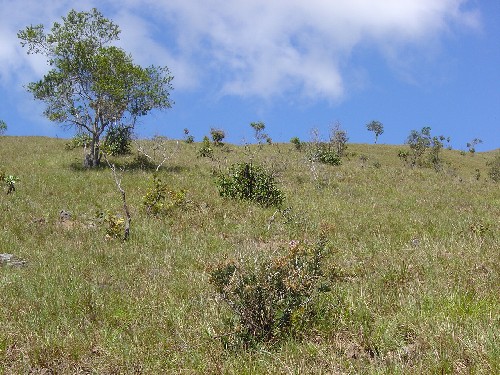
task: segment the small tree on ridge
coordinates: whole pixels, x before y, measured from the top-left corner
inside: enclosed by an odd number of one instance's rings
[[[147,114],[152,110],[170,108],[172,104],[169,98],[172,77],[167,67],[158,67],[152,66],[145,68],[134,64],[131,56],[121,49],[108,44],[119,39],[120,28],[94,8],[91,12],[77,12],[72,9],[64,19],[62,24],[54,22],[50,33],[46,33],[43,25],[29,26],[18,33],[22,46],[28,48],[28,54],[40,54],[46,57],[51,69],[40,81],[29,83],[27,89],[37,99],[46,103],[44,114],[49,120],[74,128],[79,132],[85,132],[91,136],[90,151],[86,156],[86,166],[93,167],[100,165],[100,138],[112,126],[120,126],[126,129],[133,129],[138,118]]]
[[[366,125],[368,131],[370,131],[374,132],[375,136],[375,142],[373,143],[377,143],[377,142],[379,135],[383,134],[384,131],[382,122],[377,121],[372,121]]]

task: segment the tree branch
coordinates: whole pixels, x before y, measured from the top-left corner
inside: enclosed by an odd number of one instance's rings
[[[116,166],[109,161],[107,157],[106,153],[103,153],[104,158],[111,170],[115,181],[116,186],[121,194],[123,205],[123,209],[126,217],[125,222],[124,235],[123,239],[124,241],[128,240],[130,233],[130,229],[131,217],[126,200],[126,194],[124,190],[121,185],[121,178],[119,178],[116,172]]]

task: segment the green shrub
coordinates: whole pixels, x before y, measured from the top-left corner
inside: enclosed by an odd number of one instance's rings
[[[500,182],[500,151],[498,151],[495,156],[495,158],[491,161],[486,164],[489,166],[488,174],[491,179],[496,182]]]
[[[201,147],[198,151],[198,157],[207,157],[212,158],[213,156],[213,150],[211,146],[209,138],[206,136],[204,136]]]
[[[342,161],[340,156],[336,152],[331,149],[331,145],[324,143],[316,143],[309,153],[309,160],[315,162],[319,162],[325,164],[332,165],[336,166],[341,165]]]
[[[143,204],[148,214],[156,216],[168,214],[173,209],[177,207],[185,207],[187,203],[185,191],[181,190],[177,191],[169,190],[167,184],[165,183],[155,174],[152,179],[152,183],[150,187],[143,198]]]
[[[327,251],[327,241],[323,237],[316,244],[310,245],[292,241],[284,255],[267,261],[253,262],[243,265],[232,260],[218,265],[210,271],[210,283],[214,286],[217,293],[227,304],[236,316],[231,328],[235,333],[234,337],[247,346],[259,342],[276,342],[288,336],[301,334],[312,322],[314,315],[314,302],[320,293],[328,290],[325,274],[325,258]]]
[[[6,132],[7,128],[7,124],[4,122],[6,121],[0,120],[0,136],[4,134]]]
[[[250,163],[233,164],[230,168],[228,175],[221,174],[218,178],[217,183],[220,195],[224,197],[254,201],[265,207],[273,206],[280,207],[284,199],[284,195],[277,187],[273,176],[261,167]]]
[[[338,157],[343,157],[347,149],[347,144],[349,139],[347,133],[347,131],[342,129],[340,123],[336,123],[331,130],[330,135],[330,146]],[[339,164],[334,164],[337,165]]]
[[[185,142],[189,144],[194,143],[194,136],[190,135],[190,132],[188,128],[185,128],[183,132],[184,132],[185,138]]]
[[[290,143],[294,145],[297,150],[301,150],[303,145],[302,144],[302,143],[298,137],[293,137],[290,139]]]
[[[7,194],[10,194],[16,191],[15,183],[19,181],[19,178],[13,175],[8,175],[4,172],[0,170],[0,183],[4,183],[7,189]]]
[[[120,216],[114,214],[110,212],[100,212],[100,211],[96,213],[96,218],[97,222],[101,225],[105,225],[106,237],[109,238],[122,238],[125,231],[125,220]]]
[[[482,143],[483,141],[480,139],[476,138],[466,144],[470,154],[471,154],[472,157],[474,155],[476,151],[476,147],[477,145]]]
[[[71,150],[77,148],[82,148],[87,147],[91,144],[92,139],[90,135],[86,133],[77,133],[69,142],[64,145],[67,150]]]
[[[443,142],[445,141],[449,143],[451,139],[442,135],[438,136],[431,136],[431,127],[423,127],[421,131],[412,130],[406,141],[411,150],[411,166],[429,166],[429,164],[437,170],[441,170],[442,161],[440,156],[440,152],[443,147]],[[429,150],[428,160],[427,161],[423,158],[427,150]]]
[[[223,130],[219,129],[212,128],[210,132],[213,142],[215,146],[222,146],[223,144],[223,142],[222,142],[225,137],[225,133]]]
[[[272,144],[272,141],[270,137],[265,133],[264,132],[265,126],[264,122],[260,121],[258,122],[254,122],[250,123],[250,125],[255,132],[255,138],[260,146],[265,140],[268,144]]]
[[[109,128],[102,146],[103,151],[112,156],[125,155],[130,154],[131,152],[132,133],[130,128],[122,126],[114,126]]]

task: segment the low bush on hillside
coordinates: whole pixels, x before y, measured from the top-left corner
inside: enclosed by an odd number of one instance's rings
[[[90,144],[92,139],[89,134],[85,133],[77,133],[70,141],[65,144],[65,148],[68,150],[72,150],[76,148],[80,148],[89,147]]]
[[[260,166],[249,163],[240,163],[231,165],[228,175],[224,174],[219,175],[217,182],[219,192],[222,197],[228,197],[236,199],[248,200],[256,202],[265,207],[275,206],[280,207],[284,200],[284,195],[277,186],[273,175],[266,171]]]
[[[295,149],[299,150],[299,152],[302,148],[303,144],[299,138],[297,137],[293,137],[290,139],[290,143],[294,145]]]
[[[325,261],[328,250],[326,238],[322,238],[315,244],[304,244],[297,241],[291,241],[285,255],[270,260],[247,264],[241,264],[235,261],[228,261],[218,265],[210,271],[210,282],[220,297],[230,308],[237,318],[232,327],[234,339],[246,346],[261,342],[277,342],[290,335],[296,335],[304,332],[314,317],[314,302],[320,293],[329,290],[325,274]]]
[[[177,207],[185,207],[187,203],[186,197],[186,193],[182,190],[175,191],[168,188],[168,185],[161,180],[158,175],[154,174],[151,185],[143,198],[143,205],[147,213],[154,216],[158,216],[167,214]]]
[[[500,152],[499,150],[496,154],[494,159],[487,164],[489,168],[488,173],[489,177],[494,181],[496,182],[500,182]]]
[[[206,136],[204,136],[200,149],[198,151],[198,157],[205,157],[212,158],[213,156],[213,149],[211,146],[211,144],[209,138]]]
[[[20,179],[16,176],[12,175],[8,175],[4,172],[0,170],[0,184],[2,184],[6,187],[7,191],[6,189],[7,194],[13,193],[16,189],[15,185],[19,180]]]
[[[318,143],[313,145],[313,148],[309,152],[308,156],[310,161],[315,162],[319,162],[325,164],[337,166],[341,165],[342,161],[340,156],[335,152],[337,151],[332,150],[330,145],[326,143]]]
[[[102,148],[106,153],[113,156],[124,155],[130,154],[131,152],[132,132],[130,128],[122,126],[112,126],[108,131],[105,138]]]

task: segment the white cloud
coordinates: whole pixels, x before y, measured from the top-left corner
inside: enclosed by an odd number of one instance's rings
[[[349,65],[349,57],[353,50],[367,44],[385,54],[389,61],[398,61],[400,50],[408,51],[408,46],[423,46],[461,27],[479,28],[479,14],[474,10],[466,10],[467,0],[307,0],[231,0],[172,0],[161,2],[154,0],[124,0],[118,7],[113,1],[101,1],[97,6],[107,17],[113,19],[122,29],[121,45],[142,65],[168,65],[175,77],[174,86],[179,90],[199,88],[209,84],[216,85],[219,95],[257,96],[267,98],[293,93],[303,97],[318,98],[333,101],[341,99],[347,91],[343,68]],[[49,25],[75,5],[70,1],[41,2],[33,0],[0,2],[0,73],[4,83],[8,77],[26,75],[38,76],[45,67],[42,60],[26,55],[20,48],[15,33],[29,23]],[[89,10],[93,1],[79,2],[78,10]]]
[[[198,65],[199,69],[207,68],[206,57],[211,59],[210,67],[222,76],[221,93],[270,97],[292,91],[307,96],[336,100],[342,98],[346,90],[341,66],[349,61],[349,55],[354,48],[366,42],[377,47],[389,60],[398,58],[399,47],[407,50],[408,45],[422,46],[459,26],[477,27],[479,23],[477,12],[463,10],[464,1],[460,0],[340,0],[336,1],[310,0],[306,2],[299,0],[261,0],[247,1],[193,0],[188,2],[180,0],[157,4],[159,14],[176,26],[177,41],[179,48],[196,61],[198,55],[204,57]]]

